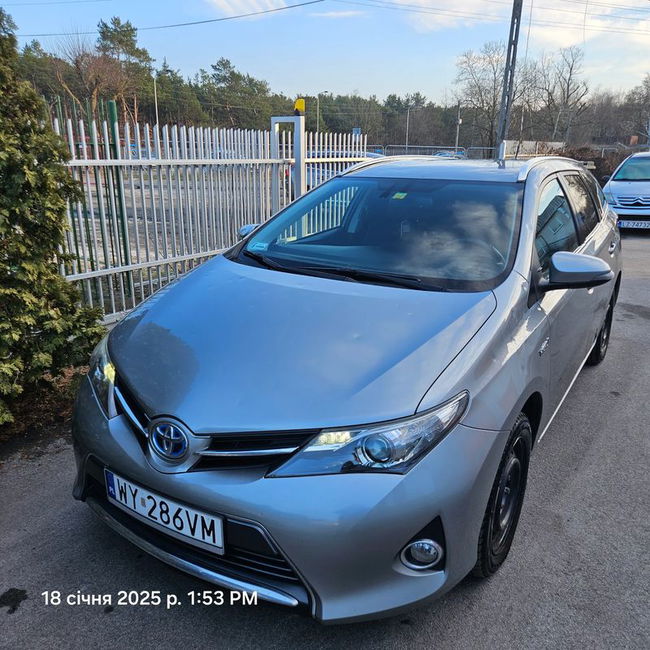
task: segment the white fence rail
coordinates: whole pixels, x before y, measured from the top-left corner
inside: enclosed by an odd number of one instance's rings
[[[83,121],[75,123],[68,119],[63,127],[55,121],[55,129],[66,139],[71,155],[68,169],[83,189],[83,198],[68,206],[69,225],[65,250],[72,260],[61,265],[61,272],[71,281],[80,282],[85,302],[103,308],[107,321],[116,319],[170,281],[236,242],[240,226],[267,220],[274,212],[288,204],[300,191],[294,187],[295,178],[301,171],[310,189],[351,165],[366,159],[365,138],[344,134],[304,134],[304,117],[294,123],[294,130],[260,131],[177,126],[123,125],[92,122],[87,132]],[[293,151],[296,136],[306,143],[303,151]]]

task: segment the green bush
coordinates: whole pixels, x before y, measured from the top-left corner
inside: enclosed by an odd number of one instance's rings
[[[78,291],[59,274],[60,254],[67,222],[66,201],[77,197],[78,189],[64,166],[67,154],[64,144],[51,129],[45,105],[29,83],[17,79],[15,70],[17,55],[13,20],[0,8],[0,424],[12,421],[11,405],[26,387],[44,381],[45,376],[56,376],[65,367],[83,362],[104,328],[98,323],[99,311],[81,306]]]

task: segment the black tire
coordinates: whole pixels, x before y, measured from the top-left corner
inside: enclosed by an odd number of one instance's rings
[[[586,365],[594,366],[602,362],[607,353],[610,339],[613,317],[614,301],[614,297],[610,302],[603,326],[599,332],[592,350],[586,361]]]
[[[532,431],[528,417],[524,413],[520,413],[516,420],[503,453],[487,506],[479,536],[477,562],[472,571],[473,576],[483,578],[493,575],[504,562],[509,552],[518,522],[525,494],[532,441]]]

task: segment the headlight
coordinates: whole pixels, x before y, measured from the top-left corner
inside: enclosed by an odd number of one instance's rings
[[[420,458],[438,444],[460,419],[465,412],[470,396],[464,391],[452,399],[426,413],[390,422],[346,429],[331,429],[322,431],[305,447],[268,476],[273,477],[299,476],[371,471],[378,472],[405,473]]]
[[[115,368],[109,358],[107,345],[108,335],[102,339],[91,355],[88,377],[92,386],[96,396],[102,407],[106,415],[110,418],[116,415],[113,396],[113,392],[115,377]]]

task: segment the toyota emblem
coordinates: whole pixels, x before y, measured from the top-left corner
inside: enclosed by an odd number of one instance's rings
[[[159,456],[165,460],[170,461],[179,461],[185,457],[189,448],[189,441],[187,433],[179,424],[169,421],[158,420],[152,423],[149,436],[150,445],[153,451]]]

